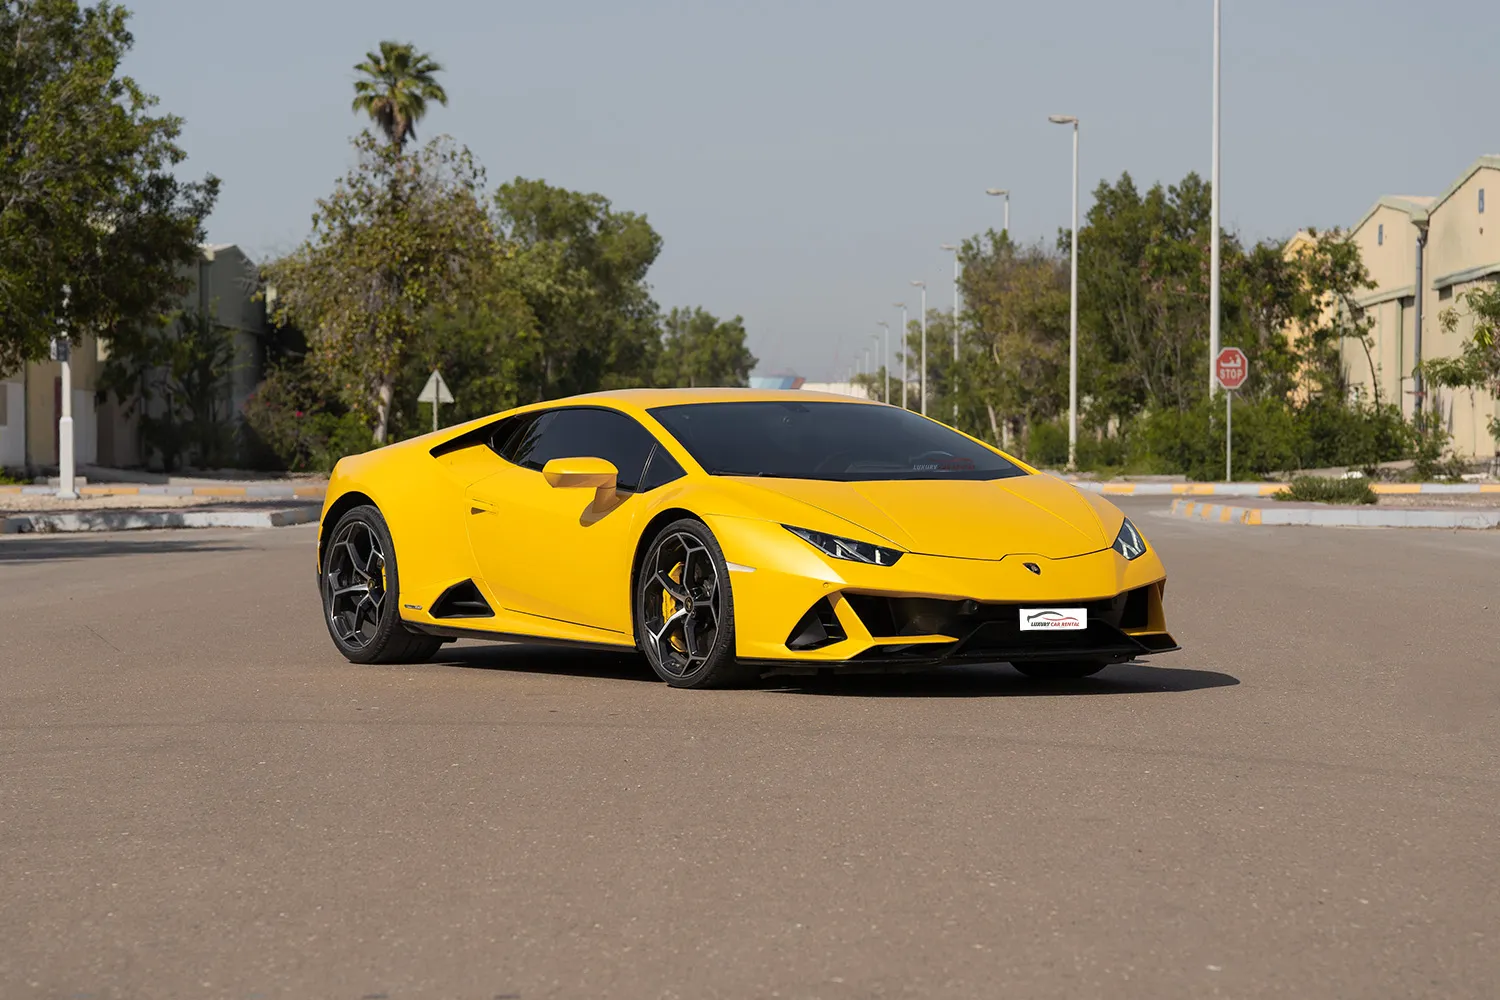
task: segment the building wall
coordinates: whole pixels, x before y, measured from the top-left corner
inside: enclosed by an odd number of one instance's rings
[[[1500,158],[1488,157],[1431,210],[1424,282],[1423,354],[1426,358],[1458,355],[1474,330],[1462,303],[1462,295],[1486,282],[1500,280],[1500,179]],[[1486,425],[1496,411],[1496,400],[1486,392],[1433,390],[1429,398],[1434,412],[1441,414],[1458,452],[1487,458],[1496,455],[1496,444]],[[1448,276],[1474,270],[1492,270],[1491,274],[1452,284]],[[1451,309],[1458,321],[1452,333],[1444,331],[1443,313]],[[1479,212],[1479,191],[1485,191],[1485,212]]]
[[[25,467],[26,413],[23,377],[18,375],[0,382],[0,468],[20,468]]]

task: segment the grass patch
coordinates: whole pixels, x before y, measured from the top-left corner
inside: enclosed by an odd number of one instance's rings
[[[12,470],[0,468],[0,485],[26,485],[30,481],[12,474]]]
[[[1347,479],[1313,476],[1298,476],[1293,478],[1288,488],[1274,495],[1277,500],[1342,504],[1375,504],[1378,498],[1366,478],[1361,477]]]

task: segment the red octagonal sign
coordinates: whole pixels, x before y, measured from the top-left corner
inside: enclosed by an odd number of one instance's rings
[[[1227,390],[1238,390],[1248,378],[1248,359],[1241,349],[1234,347],[1226,347],[1218,354],[1215,365],[1216,376],[1221,386]]]

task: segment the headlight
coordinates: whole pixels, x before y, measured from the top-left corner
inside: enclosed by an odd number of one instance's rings
[[[1147,545],[1144,538],[1130,520],[1126,517],[1111,548],[1129,561],[1136,559],[1145,554]]]
[[[886,566],[894,565],[903,555],[901,551],[807,529],[783,525],[788,530],[830,557],[867,564]]]

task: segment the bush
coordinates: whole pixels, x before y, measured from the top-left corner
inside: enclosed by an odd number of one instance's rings
[[[1062,468],[1066,466],[1068,458],[1068,430],[1057,422],[1040,422],[1030,425],[1025,444],[1025,460],[1032,465],[1041,468]]]
[[[319,397],[309,376],[300,366],[285,366],[270,372],[247,402],[245,408],[246,422],[275,465],[287,470],[329,472],[340,458],[370,450],[373,446],[371,429],[357,414],[343,410],[334,403]]]
[[[1288,489],[1275,494],[1276,500],[1345,504],[1374,504],[1379,499],[1364,476],[1349,478],[1335,478],[1315,476],[1298,476],[1293,478]]]

